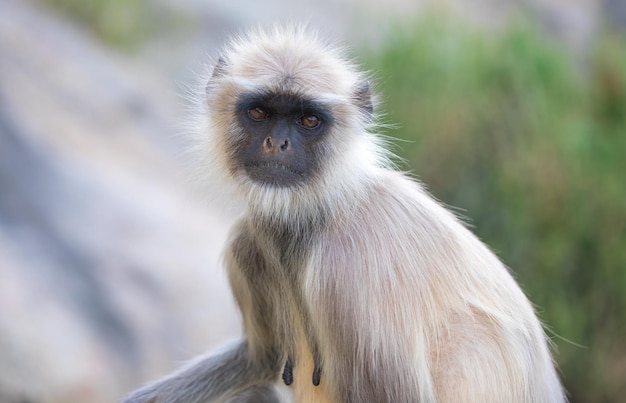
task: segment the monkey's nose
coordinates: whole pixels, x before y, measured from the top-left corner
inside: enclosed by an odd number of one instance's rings
[[[271,136],[265,138],[263,145],[264,151],[278,153],[287,151],[290,147],[290,142],[288,138],[280,139],[276,139]]]

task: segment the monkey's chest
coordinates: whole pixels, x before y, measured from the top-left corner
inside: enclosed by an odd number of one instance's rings
[[[276,297],[275,306],[277,310],[275,317],[280,318],[278,322],[281,343],[285,358],[283,376],[283,380],[294,393],[295,401],[329,403],[335,401],[329,394],[328,381],[324,377],[321,359],[321,345],[302,287],[303,282],[304,268],[287,267],[277,262],[275,268],[280,269],[276,274],[275,283],[276,288],[275,293]]]
[[[330,395],[328,387],[328,379],[324,379],[323,371],[319,356],[319,346],[311,347],[312,342],[304,327],[296,322],[291,344],[287,347],[288,361],[285,363],[287,367],[291,363],[291,381],[289,386],[293,391],[296,402],[329,403],[336,401]]]
[[[293,382],[290,386],[293,390],[294,396],[296,402],[326,402],[330,403],[337,400],[332,398],[328,388],[328,384],[324,378],[323,372],[310,349],[305,334],[297,339],[296,348],[296,354],[298,358],[294,364],[293,373]]]

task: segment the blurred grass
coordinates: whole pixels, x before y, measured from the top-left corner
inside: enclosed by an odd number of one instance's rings
[[[400,154],[435,196],[447,204],[461,208],[478,234],[510,267],[552,331],[558,350],[556,357],[573,402],[618,402],[626,393],[626,203],[626,48],[623,37],[604,34],[582,68],[530,24],[517,24],[498,34],[477,31],[452,20],[433,18],[421,20],[414,30],[399,30],[379,53],[369,56],[367,65],[380,77],[387,122],[403,125],[387,134],[407,141],[398,142]]]

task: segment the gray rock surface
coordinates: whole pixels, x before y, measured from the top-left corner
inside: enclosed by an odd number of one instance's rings
[[[239,332],[239,322],[219,261],[229,222],[212,211],[194,190],[185,185],[184,174],[167,141],[173,137],[171,106],[177,102],[159,77],[106,51],[80,31],[23,1],[5,0],[0,3],[0,402],[113,402],[138,383],[167,372],[184,360]]]

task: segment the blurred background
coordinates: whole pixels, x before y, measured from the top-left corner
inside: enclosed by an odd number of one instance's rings
[[[626,3],[622,0],[496,0],[458,1],[411,0],[271,1],[259,2],[208,0],[0,0],[0,403],[114,402],[138,384],[168,372],[187,359],[239,334],[241,326],[220,265],[220,253],[232,218],[210,204],[201,187],[186,178],[185,138],[180,127],[187,117],[185,89],[196,85],[198,73],[228,35],[247,27],[288,20],[306,22],[348,45],[352,56],[375,75],[382,102],[380,107],[401,168],[417,175],[437,198],[461,215],[511,269],[544,320],[555,347],[555,355],[572,402],[626,402]]]

